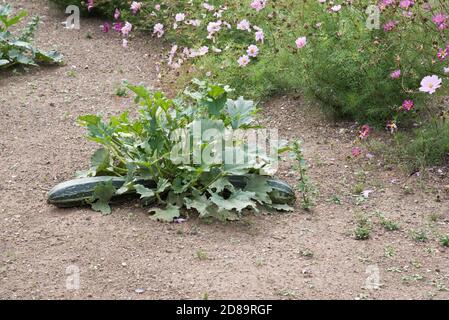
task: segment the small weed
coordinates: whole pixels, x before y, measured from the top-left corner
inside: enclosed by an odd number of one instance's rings
[[[333,204],[341,205],[342,203],[341,199],[336,195],[333,195],[329,200],[329,201],[335,203]]]
[[[399,227],[397,223],[393,221],[386,219],[382,217],[380,223],[383,226],[385,230],[390,231],[395,231],[399,230]]]
[[[116,89],[115,94],[116,96],[121,97],[123,98],[128,96],[128,94],[126,88],[121,87]]]
[[[305,250],[303,250],[300,252],[302,256],[309,258],[312,258],[314,256],[313,252],[307,249]]]
[[[371,224],[368,218],[364,217],[365,216],[361,216],[357,218],[357,227],[354,232],[356,241],[357,240],[366,240],[370,238],[371,230]]]
[[[428,241],[428,237],[425,231],[421,230],[419,231],[412,231],[411,233],[411,237],[414,241],[419,242],[426,242]]]
[[[396,253],[394,248],[390,246],[389,246],[384,249],[384,253],[385,257],[389,257],[389,258],[393,257]]]
[[[353,188],[352,192],[354,193],[352,194],[357,194],[357,195],[362,193],[363,192],[365,188],[364,189],[364,184],[360,183],[357,183]]]
[[[67,72],[67,76],[73,78],[77,77],[77,74],[75,70],[70,70]]]
[[[207,260],[208,258],[208,257],[207,253],[201,250],[198,250],[196,254],[197,258],[202,261]]]
[[[435,213],[431,213],[429,217],[429,221],[434,223],[438,222],[441,218],[441,214],[437,213],[433,212]]]
[[[445,247],[449,247],[449,234],[447,235],[441,236],[439,240],[440,244]]]
[[[403,282],[406,283],[415,282],[419,281],[424,280],[424,277],[422,275],[418,274],[414,274],[414,275],[407,276],[403,276],[402,279]]]

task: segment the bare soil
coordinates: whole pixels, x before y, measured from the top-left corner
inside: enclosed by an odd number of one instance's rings
[[[113,94],[123,78],[135,83],[143,82],[156,88],[163,87],[158,76],[162,45],[148,35],[137,36],[126,50],[120,47],[120,37],[99,31],[100,20],[82,18],[80,31],[63,29],[64,14],[41,0],[18,0],[13,5],[44,17],[37,40],[40,47],[60,50],[65,56],[66,66],[2,72],[0,76],[0,177],[0,299],[175,299],[229,299],[449,299],[449,249],[439,245],[438,237],[449,232],[448,196],[444,186],[448,184],[447,169],[424,180],[409,176],[377,155],[371,159],[350,157],[357,126],[352,123],[333,124],[324,118],[317,108],[300,97],[277,97],[263,105],[261,120],[264,125],[279,129],[282,137],[303,139],[306,156],[311,165],[310,176],[319,189],[315,209],[308,213],[298,206],[295,213],[251,216],[238,223],[206,223],[193,219],[181,224],[165,224],[149,220],[147,212],[133,202],[114,207],[112,215],[104,216],[87,208],[58,209],[46,203],[46,192],[57,183],[73,178],[75,171],[87,168],[90,156],[97,146],[84,140],[84,129],[76,125],[76,117],[86,113],[117,114],[131,107],[131,98],[118,98]],[[371,219],[372,229],[370,240],[356,240],[354,234],[359,214]],[[400,224],[400,231],[388,232],[380,224],[376,210]],[[72,290],[65,285],[74,267],[80,270],[80,289]],[[295,178],[288,160],[277,174],[294,185]],[[367,280],[376,278],[376,269],[379,273],[380,287],[376,289],[365,288]],[[424,229],[428,238],[426,242],[415,241],[411,234]],[[360,198],[357,187],[373,191],[367,199]]]

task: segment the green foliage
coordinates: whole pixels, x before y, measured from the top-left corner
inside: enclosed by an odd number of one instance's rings
[[[428,237],[426,232],[423,230],[417,231],[413,230],[411,233],[411,237],[414,241],[419,242],[426,242],[428,241]]]
[[[54,51],[43,51],[36,48],[32,45],[33,38],[39,22],[39,17],[35,17],[16,35],[13,34],[10,29],[21,21],[28,14],[24,11],[21,11],[13,16],[11,5],[7,4],[5,5],[0,5],[0,68],[6,68],[18,64],[30,66],[36,66],[40,63],[62,63],[62,56],[58,53]]]
[[[355,239],[358,240],[366,240],[370,238],[372,229],[370,221],[366,217],[362,216],[361,216],[357,218],[357,226],[354,232]]]
[[[426,166],[433,165],[441,165],[446,162],[449,151],[449,123],[445,121],[435,120],[414,131],[411,139],[403,135],[398,136],[398,146],[404,146],[399,149],[403,152],[404,161],[415,166],[411,169],[419,169]]]
[[[443,235],[445,236],[441,236],[439,240],[441,245],[445,247],[449,247],[449,235]]]
[[[240,217],[244,208],[258,211],[257,204],[280,210],[291,210],[289,199],[282,203],[272,203],[270,196],[272,188],[268,183],[269,177],[263,172],[270,172],[280,153],[291,150],[290,146],[280,146],[275,153],[267,155],[256,151],[253,144],[249,144],[245,134],[258,127],[254,121],[256,110],[253,102],[241,98],[234,100],[227,98],[231,88],[202,81],[194,80],[191,88],[186,89],[183,95],[174,100],[167,99],[161,92],[150,92],[143,86],[126,85],[136,96],[135,101],[140,107],[137,119],[131,120],[126,112],[105,122],[97,115],[87,115],[79,117],[79,123],[87,128],[89,139],[103,146],[91,157],[92,167],[84,174],[90,176],[105,175],[126,177],[127,181],[119,190],[113,191],[110,186],[101,186],[95,194],[93,208],[104,213],[110,213],[107,203],[114,194],[122,194],[134,189],[145,203],[157,202],[162,208],[151,209],[153,220],[170,221],[183,215],[182,208],[195,209],[201,218],[211,217],[223,220],[234,220]],[[236,188],[227,178],[232,175],[246,176],[246,184],[241,188]],[[142,185],[137,182],[146,179],[155,181],[155,186]],[[235,161],[238,154],[243,155],[244,161],[239,162]],[[300,172],[305,178],[305,166]]]
[[[308,168],[307,163],[304,157],[303,152],[301,145],[299,141],[294,141],[292,145],[292,155],[297,163],[296,168],[298,176],[298,181],[297,188],[301,193],[301,202],[302,208],[306,210],[310,210],[314,205],[314,197],[316,193],[316,189],[310,181],[307,175],[307,170]]]

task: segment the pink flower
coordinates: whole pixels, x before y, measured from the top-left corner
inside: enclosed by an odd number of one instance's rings
[[[160,4],[156,4],[154,7],[156,11],[160,11],[161,7],[161,5]]]
[[[353,147],[352,150],[352,154],[355,158],[356,157],[360,156],[362,152],[361,148],[357,147]]]
[[[401,70],[398,69],[398,70],[393,71],[390,75],[392,79],[398,79],[401,75]]]
[[[402,108],[407,111],[409,111],[414,107],[414,103],[413,100],[405,100],[402,105]]]
[[[403,9],[407,9],[413,6],[414,5],[414,1],[410,0],[401,0],[400,3],[400,7]]]
[[[425,92],[431,94],[435,93],[436,90],[441,87],[442,83],[442,81],[438,76],[434,75],[430,76],[427,76],[423,78],[421,82],[421,86],[419,90],[422,92]]]
[[[117,22],[113,23],[113,29],[117,32],[121,32],[121,30],[123,26],[121,22]]]
[[[124,26],[121,28],[121,32],[124,36],[128,36],[129,34],[132,30],[132,24],[128,22],[126,22]]]
[[[203,3],[203,6],[206,10],[211,11],[215,10],[214,6],[209,4],[210,3]]]
[[[108,33],[110,29],[110,24],[108,22],[104,22],[102,26],[101,27],[101,31],[105,33]]]
[[[178,13],[177,15],[176,13],[175,20],[177,22],[181,22],[185,20],[185,14],[183,13]]]
[[[156,34],[158,38],[162,37],[164,33],[164,27],[161,23],[157,23],[154,27],[153,34]]]
[[[364,138],[368,137],[372,130],[370,126],[366,124],[362,126],[359,132],[359,138],[362,139],[366,139]]]
[[[114,19],[117,20],[120,18],[121,14],[120,10],[117,8],[116,7],[114,14]]]
[[[440,61],[444,61],[447,57],[449,54],[449,47],[442,49],[441,47],[438,51],[437,56]]]
[[[264,7],[265,9],[266,4],[266,0],[254,0],[250,5],[251,7],[257,11],[259,11],[263,9]]]
[[[392,20],[390,21],[385,24],[384,24],[383,28],[385,32],[388,32],[392,30],[396,27],[397,23],[397,21]]]
[[[249,56],[245,55],[243,56],[241,56],[238,60],[238,64],[242,67],[243,67],[247,66],[250,61],[250,60]]]
[[[340,5],[336,5],[332,7],[331,6],[331,11],[335,12],[339,12],[341,10],[342,6]]]
[[[94,4],[93,0],[87,0],[87,7],[89,12],[93,9],[94,5]]]
[[[433,16],[432,20],[439,30],[443,30],[447,28],[448,17],[446,14],[440,13]]]
[[[186,24],[191,25],[195,27],[197,27],[201,25],[201,21],[199,19],[196,19],[192,20],[188,20],[186,23]]]
[[[207,38],[210,39],[214,36],[213,35],[221,30],[222,21],[218,21],[216,22],[209,22],[208,26],[207,27],[208,34]]]
[[[259,52],[259,48],[255,45],[250,45],[247,50],[247,52],[248,56],[253,57],[257,57],[257,56]]]
[[[143,3],[134,1],[131,3],[130,10],[131,10],[133,15],[135,15],[141,10],[142,4]]]
[[[307,43],[307,38],[305,37],[300,37],[294,42],[296,43],[296,47],[299,49],[303,48]]]
[[[243,30],[250,31],[250,23],[245,19],[243,20],[237,25],[237,29],[239,30]]]

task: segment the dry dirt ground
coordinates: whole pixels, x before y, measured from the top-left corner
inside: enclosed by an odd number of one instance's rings
[[[316,209],[309,213],[298,208],[294,213],[268,216],[256,216],[237,223],[206,223],[193,219],[183,224],[163,224],[149,220],[147,212],[131,202],[114,208],[113,215],[103,216],[87,208],[59,209],[46,204],[46,192],[57,183],[72,178],[75,171],[86,168],[95,145],[83,139],[84,131],[75,122],[78,115],[89,113],[116,114],[131,106],[131,99],[118,99],[113,94],[122,79],[159,87],[157,62],[162,46],[147,35],[131,41],[129,50],[121,49],[119,37],[99,32],[100,20],[81,20],[81,30],[65,30],[61,24],[65,16],[42,1],[13,1],[15,7],[24,7],[32,13],[44,16],[38,38],[39,45],[46,49],[57,49],[65,54],[66,66],[60,67],[2,72],[0,76],[0,177],[0,298],[55,299],[105,298],[136,299],[202,299],[252,298],[285,299],[449,299],[449,250],[439,245],[438,236],[449,232],[448,197],[442,186],[448,184],[447,171],[423,182],[407,176],[396,168],[386,164],[376,155],[371,159],[349,159],[353,138],[356,133],[349,123],[331,124],[312,106],[298,99],[279,97],[263,105],[262,120],[266,126],[279,128],[282,137],[303,139],[307,158],[311,164],[310,175],[319,190]],[[371,238],[363,241],[353,238],[357,220],[362,214],[371,220]],[[388,232],[380,225],[376,210],[400,224],[400,231]],[[279,175],[293,184],[295,179],[286,162]],[[412,238],[412,230],[425,232],[429,240],[420,243]],[[80,288],[72,290],[70,278],[79,269]],[[367,200],[357,195],[358,189],[373,189]],[[381,281],[378,289],[364,287],[377,278]]]

